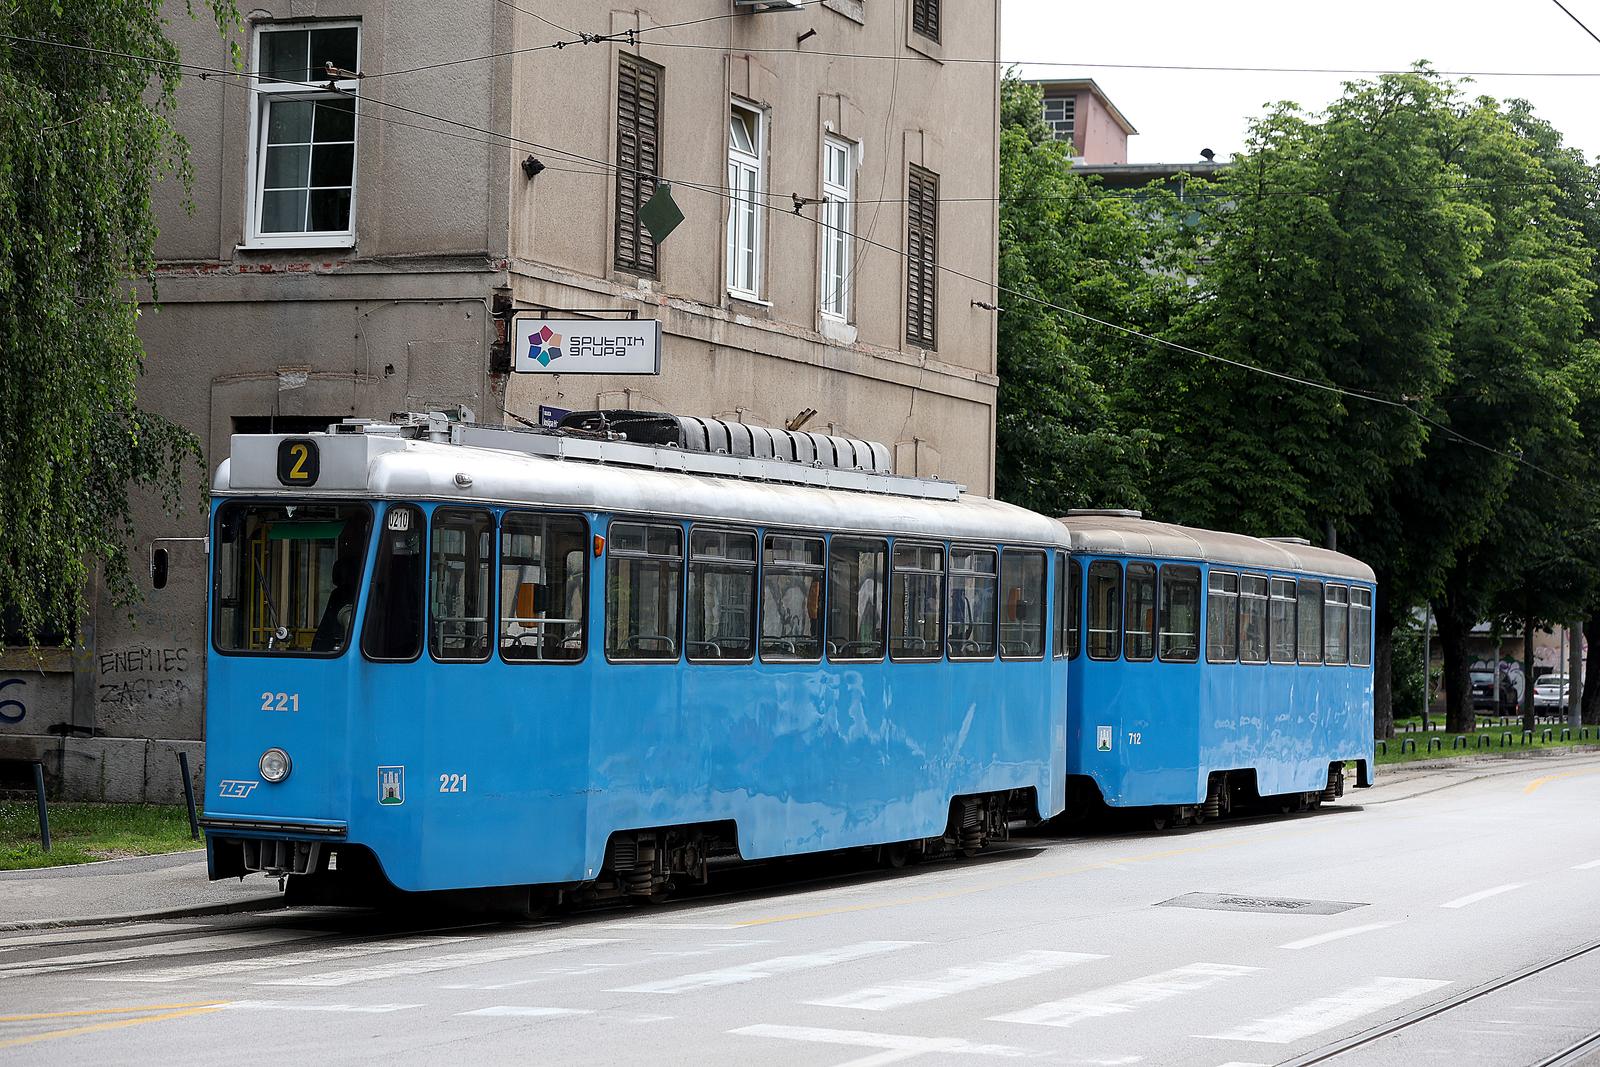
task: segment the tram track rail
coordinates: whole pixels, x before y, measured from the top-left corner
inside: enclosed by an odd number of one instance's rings
[[[1328,1062],[1429,1021],[1530,978],[1543,974],[1600,950],[1600,940],[1595,940],[1574,949],[1486,982],[1448,998],[1296,1058],[1280,1062],[1276,1067],[1307,1067]],[[1600,1051],[1600,1030],[1546,1059],[1538,1061],[1533,1067],[1571,1067]]]

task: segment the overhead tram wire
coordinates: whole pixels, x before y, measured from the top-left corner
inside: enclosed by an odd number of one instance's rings
[[[1560,0],[1553,0],[1556,6],[1563,12],[1587,34],[1598,43],[1600,43],[1600,36],[1593,31]]]
[[[1071,316],[1092,325],[1134,337],[1168,349],[1292,384],[1401,410],[1457,440],[1560,481],[1569,481],[1521,456],[1486,445],[1418,411],[1406,401],[1299,376],[1212,353],[1087,314],[1035,295],[975,277],[942,263],[933,264],[938,271],[1000,293]],[[368,97],[343,92],[348,97],[388,107],[518,145],[529,146],[602,168],[596,171],[574,173],[598,174],[630,169],[532,141]],[[248,80],[263,80],[263,74],[161,59],[87,46],[0,33],[1,39],[119,57],[147,63]],[[736,199],[730,189],[658,176],[658,181],[731,200]],[[909,252],[876,241],[852,235],[861,243],[909,261]],[[802,218],[814,226],[823,225],[818,218],[779,210],[777,216]],[[327,90],[327,84],[271,79],[280,83]],[[414,127],[422,131],[454,136],[450,131]]]

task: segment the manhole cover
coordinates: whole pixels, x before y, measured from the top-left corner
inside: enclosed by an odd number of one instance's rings
[[[1355,903],[1268,897],[1242,894],[1190,893],[1159,902],[1156,906],[1164,906],[1235,912],[1326,915],[1337,914],[1367,905],[1363,903]]]

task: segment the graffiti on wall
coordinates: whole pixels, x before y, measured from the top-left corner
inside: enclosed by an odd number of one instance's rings
[[[97,687],[96,700],[99,707],[111,711],[128,711],[154,704],[172,706],[187,699],[190,692],[189,672],[192,662],[190,649],[183,646],[133,646],[104,652],[96,656]]]
[[[0,723],[15,724],[22,722],[27,713],[25,688],[27,683],[23,678],[12,677],[0,679]]]

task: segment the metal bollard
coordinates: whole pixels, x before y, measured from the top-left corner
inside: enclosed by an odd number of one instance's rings
[[[1474,747],[1480,750],[1485,747],[1492,747],[1492,736],[1486,733],[1475,734],[1476,742]]]
[[[1383,739],[1378,739],[1376,742],[1378,755],[1386,755],[1388,750],[1387,747],[1387,741]]]
[[[1402,754],[1415,752],[1416,746],[1416,740],[1413,738],[1408,738],[1404,740],[1402,748]]]
[[[1554,737],[1553,729],[1547,727],[1541,731],[1540,740],[1541,743],[1547,743],[1552,741]]]
[[[1506,748],[1511,747],[1513,735],[1511,732],[1507,731],[1502,733],[1500,744],[1502,748]]]
[[[1442,752],[1442,738],[1435,736],[1428,737],[1428,752],[1433,752],[1436,748]]]
[[[1467,738],[1463,735],[1455,735],[1452,739],[1452,750],[1467,748]]]
[[[51,843],[46,802],[45,784],[42,761],[33,761],[33,768],[37,805],[37,815],[43,852],[51,851]]]
[[[1570,727],[1564,727],[1561,731],[1560,740],[1564,742],[1572,740],[1572,732]]]
[[[197,817],[193,786],[186,752],[180,749],[177,754],[180,767],[184,795],[186,802],[192,840],[200,841],[200,833]]]

